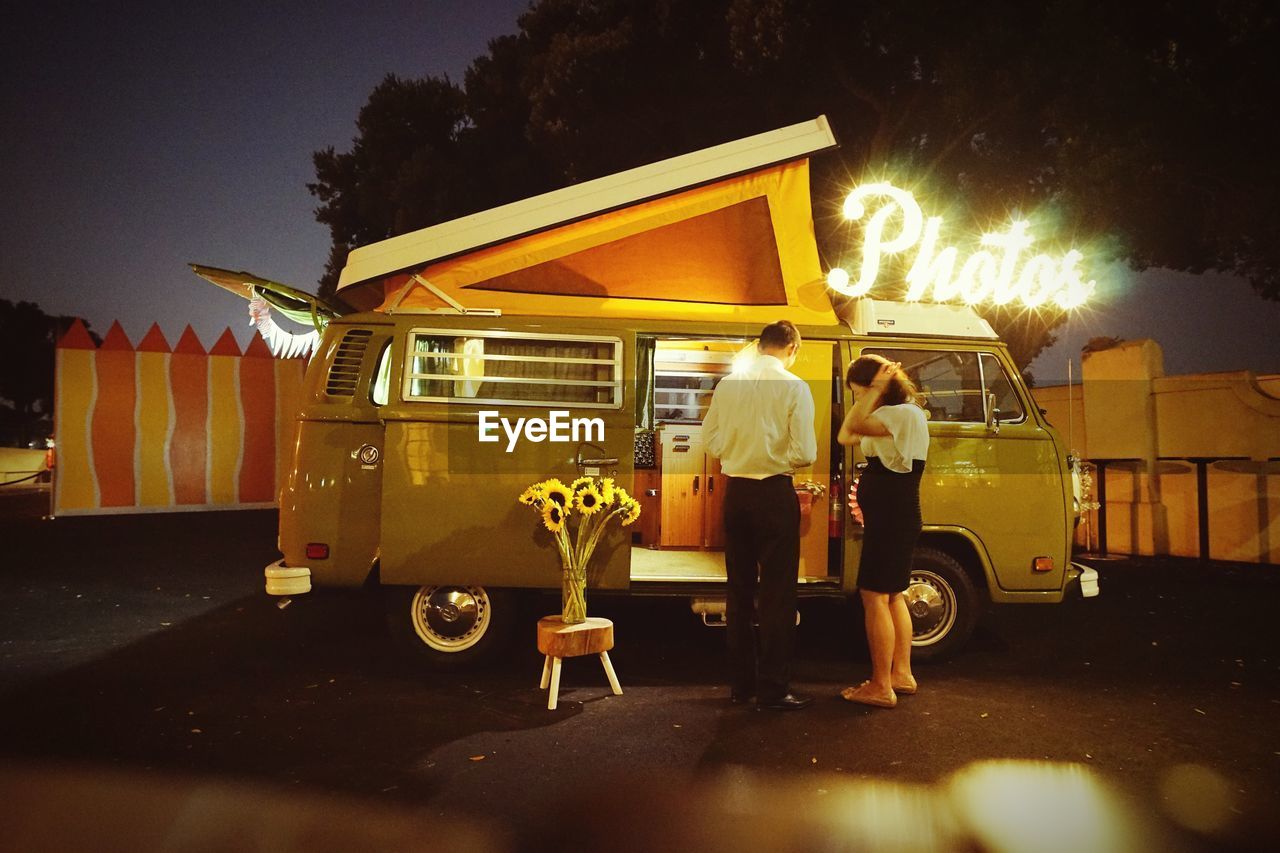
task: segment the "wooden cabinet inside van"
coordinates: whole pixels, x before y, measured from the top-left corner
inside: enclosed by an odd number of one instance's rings
[[[723,500],[726,478],[720,471],[719,461],[705,453],[701,425],[667,425],[660,431],[662,455],[660,496],[661,500],[660,543],[661,547],[722,548],[724,544],[723,521]]]

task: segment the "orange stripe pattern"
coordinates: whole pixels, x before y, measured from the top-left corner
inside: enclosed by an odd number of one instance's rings
[[[240,363],[240,399],[244,425],[243,455],[239,475],[240,500],[244,502],[267,502],[276,500],[276,431],[275,402],[276,386],[273,360],[267,347],[260,337],[255,336]]]
[[[207,356],[192,328],[188,324],[171,356],[170,377],[175,419],[169,450],[169,462],[174,484],[174,499],[176,504],[206,504],[206,485],[208,446],[208,371]]]
[[[119,323],[114,322],[96,356],[97,385],[98,389],[111,389],[111,393],[99,395],[92,417],[91,439],[94,451],[93,459],[102,507],[123,507],[133,505],[136,501],[134,466],[136,387],[136,354]]]
[[[256,336],[243,356],[229,329],[208,352],[188,325],[172,352],[158,326],[153,326],[135,349],[117,322],[99,347],[78,320],[57,344],[55,439],[59,451],[54,490],[54,515],[270,506],[275,501],[291,442],[279,439],[292,434],[305,365],[301,360],[275,360]]]

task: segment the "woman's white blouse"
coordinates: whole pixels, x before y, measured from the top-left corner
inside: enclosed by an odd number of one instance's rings
[[[866,457],[877,456],[885,467],[899,473],[910,473],[913,460],[925,460],[927,456],[929,437],[925,411],[919,406],[912,403],[882,406],[872,413],[889,431],[889,436],[863,436],[859,444]]]

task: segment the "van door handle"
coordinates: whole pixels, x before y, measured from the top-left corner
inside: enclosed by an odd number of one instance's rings
[[[708,477],[707,489],[709,493],[714,493],[714,486],[716,479],[713,475]]]
[[[581,458],[576,461],[579,466],[603,467],[610,466],[615,466],[619,464],[619,459],[616,457],[599,457],[595,458]]]
[[[696,495],[699,493],[699,476],[695,476],[693,480],[693,494]]]

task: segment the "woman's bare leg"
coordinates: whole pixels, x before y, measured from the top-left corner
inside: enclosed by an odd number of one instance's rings
[[[864,611],[865,626],[869,646],[872,668],[870,686],[876,694],[887,696],[892,693],[891,679],[892,675],[892,666],[895,655],[895,627],[889,604],[890,595],[867,590],[860,590]]]
[[[894,629],[895,637],[892,658],[892,683],[896,689],[906,688],[913,691],[917,685],[911,669],[911,654],[913,627],[909,610],[901,593],[890,595],[888,604]]]

